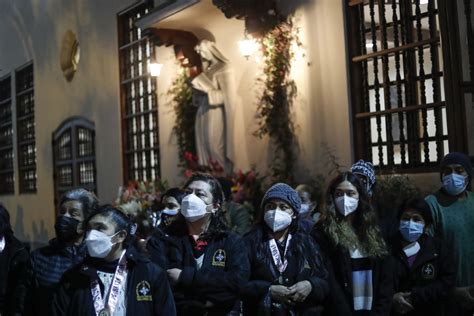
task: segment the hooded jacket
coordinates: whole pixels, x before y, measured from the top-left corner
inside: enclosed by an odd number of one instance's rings
[[[133,247],[129,247],[126,252],[128,275],[127,273],[126,292],[126,315],[131,316],[139,315],[141,316],[154,315],[172,316],[176,314],[173,298],[167,277],[166,272],[153,263],[148,259],[140,255]],[[52,315],[63,316],[80,316],[96,316],[91,293],[91,278],[96,276],[97,271],[94,265],[88,263],[88,256],[84,263],[72,269],[65,273],[58,290],[53,299]],[[99,281],[102,293],[104,290],[104,285]]]

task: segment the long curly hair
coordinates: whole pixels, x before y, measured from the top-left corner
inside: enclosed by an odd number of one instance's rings
[[[347,250],[358,248],[364,251],[370,257],[381,257],[388,254],[387,248],[377,223],[377,219],[375,211],[369,202],[369,198],[363,185],[353,173],[346,172],[341,174],[331,181],[326,194],[326,204],[321,211],[321,218],[318,227],[322,229],[328,236],[335,246],[339,246]],[[357,190],[359,194],[359,200],[358,207],[354,213],[354,219],[351,224],[346,218],[336,211],[334,195],[337,187],[344,181],[350,182]]]
[[[209,241],[218,237],[227,232],[228,232],[228,226],[225,219],[224,214],[223,208],[224,196],[222,188],[218,180],[209,174],[203,173],[195,173],[189,178],[183,187],[183,190],[186,190],[189,185],[193,182],[198,181],[202,181],[208,183],[212,189],[210,191],[213,198],[213,203],[215,208],[215,212],[211,213],[210,223],[207,230],[201,235],[200,239],[203,240]]]

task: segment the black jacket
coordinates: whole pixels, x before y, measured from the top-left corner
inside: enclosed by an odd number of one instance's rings
[[[161,227],[158,227],[150,238],[147,242],[147,250],[151,260],[160,267],[164,269],[177,268],[181,266],[182,255],[180,253],[181,249],[179,240],[179,237],[173,236],[167,233],[168,232]]]
[[[392,247],[392,252],[394,259],[394,292],[411,292],[412,304],[415,310],[403,315],[428,315],[432,316],[441,315],[445,315],[444,310],[449,294],[455,285],[456,277],[456,266],[454,262],[454,257],[441,240],[424,234],[418,241],[421,247],[411,268],[409,267],[401,242],[402,237],[399,232],[393,240]]]
[[[300,230],[292,233],[292,238],[288,248],[288,265],[286,269],[282,274],[284,285],[291,286],[298,282],[306,280],[310,282],[312,286],[312,291],[305,301],[295,306],[294,311],[300,314],[311,309],[316,309],[318,305],[322,304],[323,300],[329,292],[329,286],[327,280],[327,271],[323,264],[319,248],[309,235]],[[244,309],[244,315],[258,315],[270,311],[264,308],[264,300],[271,285],[279,284],[278,280],[280,273],[274,263],[268,243],[270,238],[264,226],[258,226],[244,237],[248,252],[251,269],[251,274],[250,279],[243,291]]]
[[[351,315],[354,313],[354,302],[352,286],[352,271],[350,255],[348,251],[333,245],[332,241],[321,231],[319,227],[315,227],[311,233],[316,242],[321,248],[324,260],[329,273],[330,292],[328,299],[325,303],[325,314],[334,316]],[[372,272],[373,296],[372,310],[367,314],[374,315],[381,315],[385,316],[390,314],[391,303],[393,294],[393,284],[392,259],[390,255],[382,258],[371,258]]]
[[[173,298],[167,277],[166,272],[147,259],[143,257],[133,248],[129,248],[126,254],[128,271],[126,287],[127,286],[126,297],[127,295],[126,311],[127,315],[133,316],[137,315],[141,316],[156,315],[172,316],[176,314]],[[72,269],[65,273],[61,281],[59,289],[55,295],[53,301],[53,310],[52,315],[64,316],[66,315],[89,316],[95,316],[90,286],[92,277],[96,276],[96,270],[93,266],[86,263],[89,258],[87,258],[83,264]],[[144,285],[152,294],[148,296],[139,291]],[[102,291],[104,290],[101,282],[99,280]]]
[[[39,248],[32,252],[30,258],[32,269],[32,283],[28,294],[27,315],[49,315],[54,293],[57,289],[62,276],[66,271],[79,264],[83,261],[86,255],[86,246],[84,243],[78,246],[61,244],[57,239],[52,239],[47,246]]]
[[[171,251],[178,256],[171,259],[174,268],[178,268],[182,270],[180,278],[174,289],[175,298],[177,309],[179,315],[225,315],[233,310],[239,303],[239,295],[241,290],[245,285],[249,277],[250,269],[245,245],[241,237],[231,232],[224,232],[216,235],[208,244],[205,250],[202,266],[198,269],[194,258],[192,241],[190,236],[174,237],[174,245],[178,247],[177,251]],[[212,306],[205,307],[206,302],[211,302]]]
[[[22,314],[25,308],[25,301],[31,278],[31,267],[29,261],[29,252],[27,247],[14,237],[4,237],[7,239],[4,250],[0,254],[0,314],[3,316]]]

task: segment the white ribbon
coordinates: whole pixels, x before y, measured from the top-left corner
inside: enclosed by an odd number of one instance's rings
[[[123,285],[127,277],[127,272],[125,254],[126,250],[123,250],[119,260],[109,292],[107,301],[104,302],[99,284],[98,277],[91,281],[91,292],[95,311],[97,316],[99,316],[100,312],[107,307],[108,309],[109,315],[113,315],[114,312],[117,306],[118,298],[120,289]]]
[[[292,236],[290,233],[287,238],[285,249],[283,256],[283,261],[280,252],[276,243],[275,239],[271,239],[269,242],[269,245],[273,260],[279,272],[282,273],[286,270],[288,263],[288,261],[286,257],[287,252]]]

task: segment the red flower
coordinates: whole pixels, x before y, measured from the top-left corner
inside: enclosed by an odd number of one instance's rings
[[[193,171],[189,169],[186,169],[184,175],[185,173],[185,177],[189,178],[193,175]]]
[[[192,153],[188,151],[187,150],[184,154],[184,157],[186,161],[191,162],[194,160],[194,157]]]

